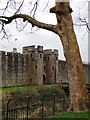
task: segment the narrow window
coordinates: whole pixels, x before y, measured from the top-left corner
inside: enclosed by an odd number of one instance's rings
[[[42,58],[42,54],[40,54],[40,58]]]
[[[46,57],[43,57],[43,60],[46,60]]]
[[[56,60],[58,60],[58,57],[56,57]]]
[[[45,65],[44,68],[45,70]]]
[[[43,84],[46,84],[46,77],[44,73],[43,76]]]
[[[54,67],[52,67],[52,70],[54,70]]]
[[[31,56],[32,58],[32,53]]]
[[[48,59],[49,61],[49,56]]]
[[[35,67],[37,70],[37,65]]]

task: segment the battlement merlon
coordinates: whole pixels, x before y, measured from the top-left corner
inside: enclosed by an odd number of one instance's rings
[[[20,54],[21,53],[16,52],[12,52],[0,51],[0,56],[12,56]]]
[[[38,45],[37,48],[38,52],[42,52],[43,54],[43,46]]]
[[[55,49],[54,48],[53,53],[58,56],[58,51],[59,50]]]
[[[17,53],[17,48],[13,48],[12,54],[13,53]]]

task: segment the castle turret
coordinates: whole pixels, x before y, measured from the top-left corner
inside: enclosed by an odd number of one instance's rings
[[[37,46],[37,48],[34,47],[36,46],[26,46],[28,47],[24,47],[23,50],[23,54],[28,54],[29,56],[29,61],[28,68],[29,66],[28,75],[29,85],[39,85],[43,84],[43,47],[41,46]]]
[[[52,49],[47,49],[49,50],[44,50],[44,77],[43,75],[44,79],[44,83],[46,84],[50,84],[57,83],[58,79],[58,50],[53,50],[52,52]]]

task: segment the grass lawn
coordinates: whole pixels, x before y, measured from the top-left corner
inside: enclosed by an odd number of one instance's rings
[[[16,87],[4,88],[0,88],[0,91],[5,92],[15,92],[20,90],[21,91],[29,90],[41,88],[45,87],[43,88],[48,88],[52,85],[43,85],[45,86],[41,85],[43,86],[28,86]]]
[[[48,94],[53,92],[53,88],[52,85],[44,85],[40,86],[26,86],[18,87],[4,88],[0,88],[0,93],[2,94],[2,98],[3,100],[7,100],[13,98],[17,98],[21,97],[30,96],[40,95],[45,93]]]
[[[68,112],[66,113],[62,113],[58,115],[56,115],[50,118],[52,119],[49,120],[90,120],[90,112],[81,112],[77,113],[76,111],[76,113],[72,112]]]

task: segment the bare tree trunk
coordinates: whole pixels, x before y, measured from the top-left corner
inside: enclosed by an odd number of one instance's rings
[[[60,3],[61,2],[56,2],[56,6],[52,8],[51,9],[50,11],[56,14],[58,27],[58,33],[62,42],[63,47],[68,69],[69,81],[70,94],[71,102],[70,107],[70,111],[83,111],[87,110],[87,91],[85,82],[85,78],[84,73],[83,66],[80,54],[78,45],[76,36],[74,31],[72,19],[71,14],[72,10],[69,6],[69,3],[64,3],[66,2]],[[60,34],[59,32],[60,30]]]

